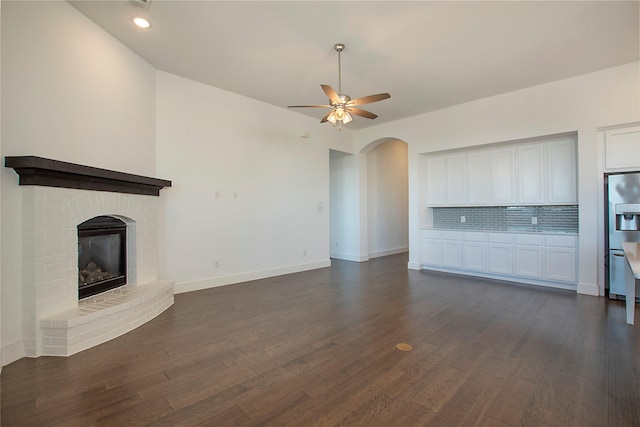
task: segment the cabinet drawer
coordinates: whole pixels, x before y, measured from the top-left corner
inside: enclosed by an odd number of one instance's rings
[[[441,231],[431,230],[422,230],[420,235],[424,238],[435,239],[439,239],[443,236]]]
[[[486,233],[480,232],[464,232],[464,240],[467,241],[485,242],[486,240]]]
[[[445,240],[462,240],[463,238],[463,232],[453,231],[442,231],[442,239]]]
[[[545,242],[546,246],[562,247],[575,248],[576,246],[576,236],[545,236]]]
[[[513,242],[513,235],[508,233],[492,233],[488,235],[488,241],[491,243],[503,243],[512,244]]]
[[[527,245],[539,245],[539,246],[543,245],[543,236],[526,234],[519,234],[515,235],[515,240],[516,244]]]

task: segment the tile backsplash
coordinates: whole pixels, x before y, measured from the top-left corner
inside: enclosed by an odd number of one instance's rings
[[[574,205],[564,206],[535,206],[493,207],[455,207],[433,208],[433,228],[480,230],[514,231],[535,232],[578,232],[578,206]],[[537,224],[532,224],[532,218],[536,218]],[[465,223],[461,222],[461,217],[465,218]]]

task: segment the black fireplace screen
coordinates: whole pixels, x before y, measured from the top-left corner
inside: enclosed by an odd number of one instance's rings
[[[104,216],[99,216],[78,225],[78,290],[79,298],[83,298],[103,292],[126,284],[126,223],[116,218]]]

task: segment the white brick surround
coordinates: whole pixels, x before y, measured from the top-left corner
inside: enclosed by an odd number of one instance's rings
[[[37,186],[23,186],[23,275],[24,340],[25,356],[32,357],[47,355],[69,355],[99,344],[131,330],[161,313],[173,303],[173,281],[157,281],[157,217],[158,197],[118,193]],[[112,215],[120,218],[128,224],[128,259],[128,284],[121,291],[115,290],[78,302],[77,225],[99,215]]]

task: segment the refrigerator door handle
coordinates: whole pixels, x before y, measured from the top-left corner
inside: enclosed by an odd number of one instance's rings
[[[616,253],[612,255],[619,257],[624,257],[624,255],[622,254]]]

